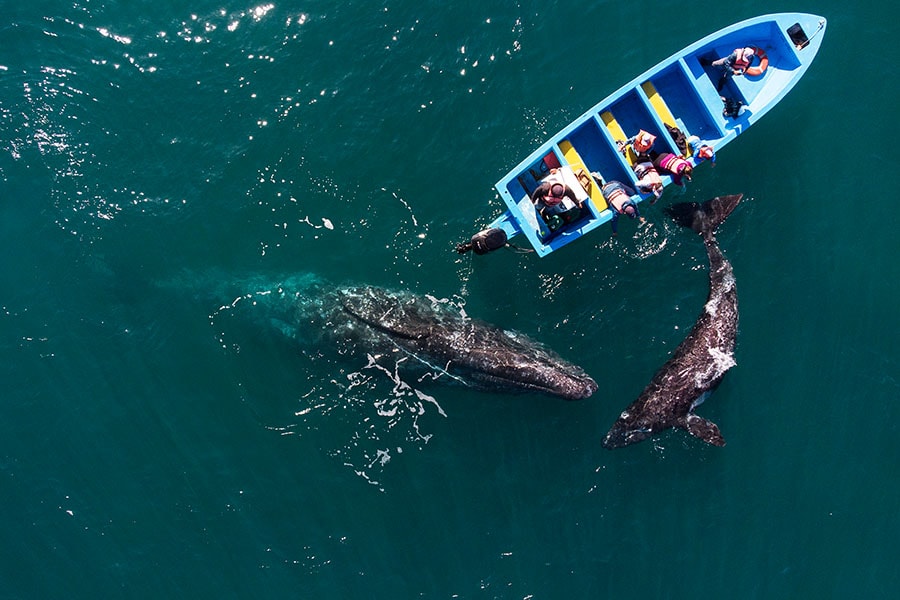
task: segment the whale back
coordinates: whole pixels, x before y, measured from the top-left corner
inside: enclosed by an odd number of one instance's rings
[[[355,318],[376,329],[389,334],[413,340],[426,338],[432,333],[429,324],[435,320],[437,313],[433,308],[423,306],[421,300],[411,295],[404,295],[373,287],[347,288],[339,291],[340,301],[345,311]]]
[[[438,365],[455,379],[483,388],[516,391],[538,391],[570,399],[587,398],[597,390],[597,383],[579,367],[565,360],[548,348],[524,335],[504,330],[480,321],[468,318],[435,299],[373,287],[358,287],[337,290],[341,310],[353,320],[365,324],[364,328],[349,328],[357,338],[369,343],[376,342],[400,349],[416,359],[413,363]],[[366,333],[367,328],[379,333],[374,337]]]

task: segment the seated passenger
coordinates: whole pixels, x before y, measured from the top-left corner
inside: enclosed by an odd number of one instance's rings
[[[638,179],[637,186],[638,191],[644,194],[652,193],[655,197],[649,202],[653,204],[660,198],[663,192],[663,184],[661,179],[652,162],[647,154],[642,154],[638,156],[633,168],[635,174]]]
[[[704,160],[709,160],[712,166],[714,167],[716,162],[715,150],[705,142],[701,140],[698,136],[694,135],[688,138],[687,142],[695,159],[698,163]]]
[[[707,58],[700,58],[701,65],[717,67],[722,70],[722,74],[717,84],[717,90],[721,91],[723,87],[729,78],[735,75],[742,75],[751,64],[755,51],[753,47],[736,48],[732,53],[725,57],[715,60],[711,60]]]
[[[611,227],[613,236],[617,236],[618,220],[620,215],[624,214],[632,219],[639,218],[641,224],[645,223],[646,219],[641,217],[636,203],[632,197],[636,193],[633,189],[618,181],[612,180],[604,184],[603,179],[598,173],[594,172],[592,176],[601,188],[601,192],[606,199],[609,207],[612,211]]]
[[[577,218],[583,206],[583,201],[578,200],[573,190],[560,181],[549,181],[545,180],[532,192],[531,199],[537,210],[552,230]]]
[[[692,164],[682,157],[669,152],[660,153],[655,151],[651,151],[649,156],[654,166],[659,172],[671,175],[674,183],[679,186],[683,185],[682,179],[685,178],[690,182],[692,177]]]
[[[627,149],[630,145],[636,155],[639,156],[650,151],[657,137],[644,130],[640,130],[636,135],[624,141],[617,141],[618,148],[622,153],[627,155]]]

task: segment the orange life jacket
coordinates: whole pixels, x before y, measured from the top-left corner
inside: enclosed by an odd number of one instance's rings
[[[657,137],[641,129],[633,142],[633,147],[637,154],[647,153],[653,145],[656,138]]]
[[[737,48],[734,52],[737,57],[734,62],[734,67],[741,70],[746,70],[750,66],[752,58],[752,54],[749,56],[747,56],[747,51],[753,49],[749,48]]]

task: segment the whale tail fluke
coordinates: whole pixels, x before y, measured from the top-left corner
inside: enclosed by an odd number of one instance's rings
[[[681,226],[692,228],[698,234],[714,233],[741,201],[743,194],[719,196],[702,203],[691,202],[675,204],[665,210]]]

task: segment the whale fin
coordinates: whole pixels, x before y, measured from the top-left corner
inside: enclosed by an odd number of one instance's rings
[[[715,446],[721,447],[725,445],[725,441],[716,424],[695,414],[691,413],[681,420],[679,425],[692,435],[705,442]]]
[[[732,212],[742,199],[743,193],[734,195],[719,196],[702,203],[691,202],[674,204],[664,211],[682,226],[691,228],[697,233],[714,232]]]

